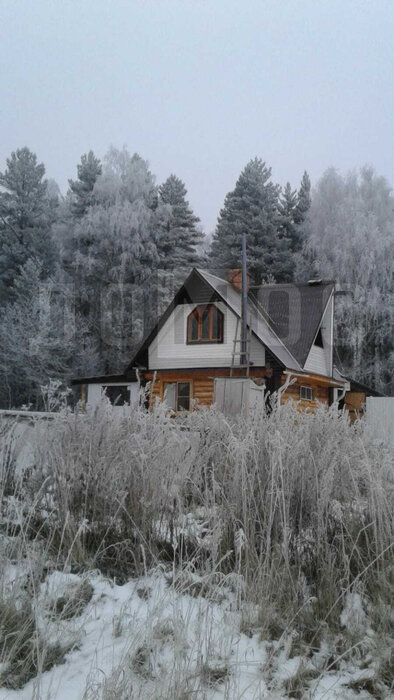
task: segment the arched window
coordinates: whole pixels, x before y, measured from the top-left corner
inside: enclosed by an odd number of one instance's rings
[[[200,343],[219,343],[223,342],[223,313],[217,307],[212,304],[200,305],[195,308],[188,317],[187,324],[187,344]]]

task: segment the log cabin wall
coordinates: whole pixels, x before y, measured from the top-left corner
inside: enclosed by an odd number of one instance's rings
[[[282,404],[291,399],[298,402],[298,406],[301,410],[308,409],[314,411],[318,403],[322,403],[328,406],[330,401],[329,392],[329,386],[322,385],[317,377],[296,377],[296,382],[288,387],[282,397]],[[310,387],[313,391],[313,399],[312,401],[300,399],[300,386]],[[283,387],[287,379],[286,375],[282,374],[281,383]]]
[[[164,385],[168,382],[189,382],[191,386],[191,392],[190,397],[200,405],[211,406],[213,402],[214,392],[214,378],[230,376],[230,368],[208,369],[164,371],[157,371],[155,380],[151,390],[151,402],[154,403],[156,399],[162,400],[164,393]],[[250,368],[250,377],[263,380],[267,375],[267,370],[265,367],[257,368]],[[153,381],[154,372],[146,372],[145,377],[147,381]],[[233,370],[233,376],[245,376],[245,372],[241,370]]]
[[[348,411],[351,421],[354,422],[358,418],[364,416],[364,411],[366,400],[366,393],[362,392],[346,392],[344,404],[345,409]]]
[[[157,371],[155,380],[151,390],[151,402],[163,399],[165,382],[189,382],[191,391],[190,397],[200,405],[211,406],[213,401],[214,393],[214,378],[230,376],[230,368],[214,368],[210,369],[198,369]],[[324,383],[324,378],[310,375],[306,377],[296,377],[296,382],[287,388],[282,397],[282,404],[291,399],[297,402],[300,410],[308,409],[313,412],[319,402],[329,407],[330,403],[330,382]],[[250,378],[255,380],[262,379],[269,379],[270,371],[265,367],[252,367],[250,371]],[[310,387],[313,391],[313,401],[300,399],[300,386]],[[147,381],[152,381],[155,372],[146,372],[145,377]],[[285,384],[287,377],[283,372],[279,377],[281,386]],[[242,370],[233,370],[233,376],[246,376]]]

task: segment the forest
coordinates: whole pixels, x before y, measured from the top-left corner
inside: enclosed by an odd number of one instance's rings
[[[72,377],[121,372],[142,340],[193,266],[199,266],[225,276],[229,268],[240,267],[240,235],[246,231],[248,268],[255,284],[300,281],[316,278],[336,280],[341,293],[336,298],[335,323],[335,363],[341,372],[389,396],[393,393],[394,348],[392,335],[394,306],[392,263],[394,220],[394,200],[390,184],[369,166],[343,175],[330,166],[312,188],[307,171],[296,189],[288,182],[284,188],[273,181],[271,168],[257,156],[247,163],[222,204],[214,233],[204,232],[197,214],[188,203],[186,184],[173,173],[159,185],[146,160],[136,153],[111,147],[102,159],[90,151],[83,155],[64,195],[54,180],[46,178],[45,166],[29,148],[23,147],[11,153],[0,173],[0,407],[5,408],[43,408],[43,389],[51,379],[67,386]]]

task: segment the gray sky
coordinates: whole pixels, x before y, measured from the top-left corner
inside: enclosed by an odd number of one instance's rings
[[[213,229],[222,202],[248,160],[258,154],[272,167],[275,182],[297,186],[305,168],[314,182],[330,164],[343,171],[369,162],[394,185],[394,0],[154,0],[0,0],[0,170],[4,169],[6,157],[16,148],[27,144],[45,164],[48,177],[53,177],[65,192],[68,177],[74,177],[81,154],[91,149],[101,158],[110,144],[128,147],[148,160],[159,183],[172,171],[185,181],[192,204],[207,233]]]

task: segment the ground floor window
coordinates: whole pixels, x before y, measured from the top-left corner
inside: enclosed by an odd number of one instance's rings
[[[103,390],[112,405],[121,405],[130,404],[130,387],[126,385],[107,385],[103,386]]]
[[[186,411],[190,410],[191,385],[190,382],[166,382],[164,385],[164,395],[163,397],[164,401],[168,407],[175,411]]]
[[[305,386],[300,386],[300,399],[309,401],[313,401],[314,396],[313,394],[313,390],[311,387]]]

